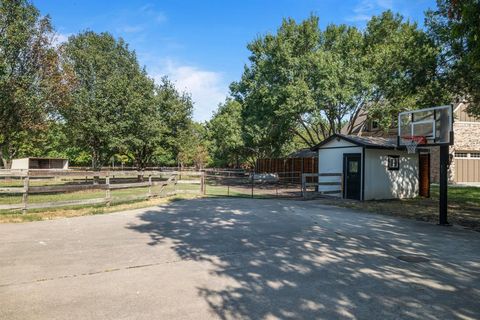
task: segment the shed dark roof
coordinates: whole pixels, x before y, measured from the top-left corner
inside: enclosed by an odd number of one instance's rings
[[[311,150],[317,150],[334,139],[342,139],[356,145],[368,148],[387,149],[402,149],[397,146],[397,141],[393,138],[373,137],[338,134],[334,134],[312,148]]]

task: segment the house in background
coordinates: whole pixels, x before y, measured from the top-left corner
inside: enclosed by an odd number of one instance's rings
[[[454,122],[453,126],[454,134],[454,143],[450,149],[452,159],[449,170],[449,181],[452,183],[480,183],[480,119],[470,116],[466,111],[468,104],[464,101],[454,104]],[[397,135],[397,127],[392,127],[386,132],[379,127],[378,123],[374,120],[369,118],[365,110],[360,110],[359,114],[354,122],[348,124],[342,128],[342,134],[349,134],[361,137],[381,137],[385,138],[396,139]],[[430,157],[429,164],[423,164],[429,166],[431,182],[439,182],[439,147],[432,147],[430,148],[420,148],[420,154],[426,157]]]
[[[13,170],[46,169],[51,170],[55,169],[60,170],[67,170],[69,164],[68,159],[59,158],[39,157],[28,157],[30,158],[12,159],[11,169]]]
[[[342,198],[360,200],[388,199],[401,198],[413,198],[419,195],[428,196],[429,190],[429,182],[424,177],[429,175],[428,171],[422,170],[422,162],[429,160],[417,154],[408,154],[404,147],[398,148],[396,138],[372,137],[365,137],[350,135],[334,134],[311,149],[318,152],[318,174],[342,174],[343,194],[339,194]],[[320,185],[318,191],[329,193],[339,188],[335,185]],[[322,182],[338,182],[338,176],[323,177]]]

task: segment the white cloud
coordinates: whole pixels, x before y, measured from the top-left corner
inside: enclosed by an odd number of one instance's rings
[[[198,121],[204,121],[211,118],[213,111],[215,111],[219,103],[223,102],[228,93],[228,84],[225,83],[222,73],[203,69],[195,66],[179,64],[170,59],[166,59],[162,64],[153,74],[155,81],[159,82],[162,76],[166,75],[173,81],[179,90],[189,92],[194,103],[194,119]]]
[[[120,28],[119,27],[119,31],[126,33],[135,33],[140,32],[144,30],[144,27],[139,25],[126,25]]]
[[[156,10],[154,5],[152,4],[147,4],[139,8],[139,12],[144,15],[150,18],[153,18],[155,22],[159,23],[159,24],[163,23],[167,21],[167,17],[166,14],[162,11]]]
[[[158,12],[156,15],[155,21],[158,23],[162,23],[167,21],[167,17],[165,13],[161,12]]]
[[[347,18],[348,21],[357,22],[364,22],[369,20],[372,16],[381,12],[385,10],[392,9],[393,7],[393,0],[360,0],[353,10],[353,15]]]

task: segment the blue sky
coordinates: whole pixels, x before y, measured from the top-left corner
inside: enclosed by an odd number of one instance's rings
[[[63,41],[70,35],[84,30],[107,31],[118,37],[123,37],[137,53],[140,63],[146,66],[148,73],[156,80],[167,74],[174,81],[179,89],[191,92],[195,104],[194,119],[201,121],[208,120],[219,103],[223,101],[228,93],[228,84],[239,79],[250,54],[245,46],[257,36],[275,32],[284,17],[291,17],[299,21],[314,13],[320,17],[321,27],[334,23],[345,23],[363,28],[368,18],[389,8],[422,25],[426,8],[435,8],[435,0],[245,0],[241,1],[197,0],[129,1],[125,0],[109,1],[78,0],[74,1],[50,0],[32,0],[43,14],[50,14],[58,34],[58,40]]]

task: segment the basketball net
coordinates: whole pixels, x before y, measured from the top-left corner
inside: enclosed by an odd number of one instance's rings
[[[408,140],[405,145],[407,149],[407,153],[410,154],[415,154],[418,146],[421,142],[422,144],[426,143],[426,138],[423,136],[407,136],[409,137],[404,137],[405,140]]]

